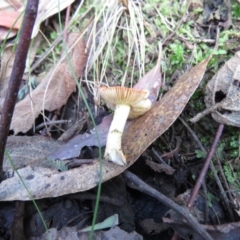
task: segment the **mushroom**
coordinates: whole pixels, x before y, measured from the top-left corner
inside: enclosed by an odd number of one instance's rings
[[[121,141],[124,127],[128,118],[135,118],[142,115],[150,109],[152,104],[148,98],[149,94],[149,90],[140,90],[117,86],[112,87],[100,87],[99,90],[100,95],[105,101],[108,107],[115,110],[112,122],[109,131],[107,138],[106,147],[104,157],[105,159],[113,162],[119,165],[123,165],[126,164],[126,159],[122,151],[121,146]]]

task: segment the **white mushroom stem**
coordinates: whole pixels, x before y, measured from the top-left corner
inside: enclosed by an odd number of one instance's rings
[[[126,164],[126,159],[122,151],[121,144],[122,140],[122,136],[125,125],[130,111],[130,107],[129,105],[121,104],[117,104],[116,107],[111,125],[109,131],[107,138],[106,147],[104,157],[105,159],[113,162],[119,165],[123,165]]]

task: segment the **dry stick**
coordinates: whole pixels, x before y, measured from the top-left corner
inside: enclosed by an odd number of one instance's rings
[[[203,151],[206,155],[207,153],[204,148],[202,144],[199,140],[195,133],[194,132],[188,125],[180,116],[179,119],[182,123],[187,129],[190,133],[199,146],[202,151]],[[206,198],[207,200],[207,188],[206,183],[204,178],[202,184],[205,200]],[[205,221],[207,224],[208,220],[208,207],[209,209],[207,201],[205,201]]]
[[[123,175],[127,180],[127,185],[132,188],[142,192],[149,195],[153,197],[164,204],[172,209],[182,216],[183,216],[187,223],[205,240],[212,240],[212,238],[206,231],[198,222],[192,215],[188,210],[178,205],[170,199],[150,186],[140,179],[135,175],[128,171],[124,171]]]
[[[31,39],[31,36],[36,17],[37,15],[39,0],[29,0],[27,3],[26,10],[25,12],[21,30],[19,40],[16,51],[16,54],[11,75],[9,82],[8,89],[5,99],[1,116],[0,129],[0,173],[2,173],[3,167],[2,169],[5,148],[10,126],[13,113],[19,89],[21,83],[25,68],[27,55]]]
[[[212,170],[218,186],[220,190],[223,200],[226,206],[227,211],[232,222],[236,221],[234,219],[234,217],[233,212],[231,208],[225,191],[218,176],[216,169],[214,165],[211,160],[210,166],[211,170]],[[180,120],[187,129],[191,134],[194,139],[197,143],[200,149],[206,154],[208,154],[207,153],[205,149],[200,141],[194,132],[188,125],[180,116],[179,118]],[[224,181],[225,179],[225,185],[227,189],[228,184],[226,184],[226,179],[223,173],[222,168],[219,162],[218,157],[217,159],[219,164],[219,169],[221,174],[222,172],[222,177]],[[205,181],[203,181],[203,188],[204,190]],[[207,201],[206,202],[207,204]]]
[[[42,128],[47,126],[51,126],[53,125],[67,123],[71,123],[71,120],[51,120],[51,121],[39,124],[40,125],[36,126],[35,130],[38,130]]]
[[[225,205],[226,212],[227,212],[231,222],[235,222],[236,220],[234,216],[232,208],[229,201],[230,201],[233,203],[234,201],[231,194],[230,189],[223,171],[221,164],[219,160],[219,158],[217,155],[217,161],[218,165],[219,173],[223,182],[223,184],[221,182],[217,174],[218,174],[212,161],[210,166],[212,171],[213,171],[214,175],[215,178],[218,186],[220,190],[223,201]],[[227,191],[223,188],[223,186],[224,184]],[[228,196],[227,197],[226,191],[228,194]],[[229,200],[228,198],[229,196]]]
[[[218,174],[214,165],[212,161],[209,163],[211,164],[210,167],[214,175],[215,179],[216,182],[220,190],[223,201],[224,205],[225,203],[225,208],[228,215],[228,218],[229,216],[231,222],[235,222],[235,220],[233,212],[228,199],[226,193],[218,176]],[[220,172],[221,173],[222,168],[223,167],[219,166]],[[217,158],[218,160],[218,157]]]
[[[187,205],[190,209],[193,205],[195,200],[201,186],[203,180],[205,176],[209,166],[211,160],[214,154],[218,143],[222,134],[222,132],[224,128],[224,124],[220,124],[216,133],[215,138],[212,145],[210,150],[208,154],[203,167],[197,180],[196,185],[195,185],[190,198]]]

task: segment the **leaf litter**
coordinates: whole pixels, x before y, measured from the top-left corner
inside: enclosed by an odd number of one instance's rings
[[[7,90],[9,81],[13,66],[13,64],[15,57],[14,46],[15,45],[10,43],[5,46],[1,54],[1,59],[0,80],[0,115],[2,110],[4,100]],[[26,65],[29,66],[33,63],[35,56],[36,58],[36,53],[39,46],[42,38],[40,34],[38,34],[33,40],[30,51],[29,51]],[[25,70],[25,74],[24,78],[30,79],[32,76],[29,72],[27,75],[28,69],[27,67]]]
[[[151,109],[143,116],[129,122],[123,134],[123,150],[126,155],[127,160],[127,164],[123,167],[104,161],[102,170],[103,178],[103,182],[108,180],[120,174],[124,171],[136,161],[144,150],[154,141],[166,131],[180,115],[188,101],[198,86],[205,72],[208,63],[211,57],[210,56],[198,64],[183,75],[179,79],[173,87],[164,95],[160,101],[156,102],[155,106]],[[79,192],[87,190],[97,186],[99,177],[99,162],[95,161],[92,165],[84,165],[79,168],[72,169],[64,172],[60,172],[42,167],[33,167],[29,166],[18,170],[29,190],[36,199],[61,196],[66,194]],[[19,180],[18,176],[15,173],[14,176],[2,182],[0,186],[0,201],[21,200],[29,200],[29,197]]]
[[[237,127],[240,127],[240,65],[240,51],[237,51],[231,59],[227,61],[224,65],[213,77],[208,83],[206,87],[205,95],[205,102],[207,109],[200,113],[190,120],[193,122],[197,122],[201,118],[210,112],[214,120],[220,123]]]
[[[79,233],[77,227],[65,227],[58,231],[56,228],[53,228],[49,229],[48,233],[43,234],[41,237],[34,237],[30,239],[33,240],[45,240],[49,238],[50,236],[50,239],[57,239],[62,240],[67,239],[71,240],[72,239],[76,239],[76,234],[79,239],[84,240],[88,240],[89,238],[89,233]],[[141,235],[134,231],[130,233],[127,232],[123,230],[119,227],[115,226],[106,231],[99,231],[95,232],[94,237],[95,240],[110,239],[116,239],[116,236],[121,236],[121,239],[130,240],[142,240],[143,238]],[[64,238],[61,236],[65,236]]]
[[[36,117],[45,110],[52,111],[61,107],[66,103],[69,97],[76,89],[76,83],[74,77],[71,73],[71,68],[65,55],[56,65],[41,81],[37,88],[35,89],[28,95],[23,100],[16,104],[12,120],[11,127],[15,134],[22,132],[27,132],[33,125]],[[73,33],[69,35],[67,45],[69,52],[69,57],[77,78],[81,76],[85,67],[87,55],[84,42],[80,39],[79,41],[79,34]],[[21,120],[24,119],[24,122]]]
[[[25,162],[27,166],[30,165],[30,170],[33,170],[33,174],[34,175],[30,174],[26,177],[26,180],[30,180],[33,179],[33,183],[37,178],[34,174],[34,169],[36,169],[38,171],[39,168],[47,168],[49,167],[47,166],[43,166],[45,165],[41,163],[44,163],[47,156],[53,156],[54,160],[56,155],[56,158],[59,157],[59,159],[68,159],[69,157],[72,158],[72,156],[77,157],[81,151],[81,148],[85,146],[94,146],[96,141],[95,135],[94,132],[91,132],[84,135],[79,135],[78,138],[75,139],[75,142],[70,140],[66,145],[60,145],[63,143],[52,141],[54,142],[49,141],[50,146],[52,144],[59,143],[60,148],[58,149],[57,150],[58,145],[56,144],[57,146],[51,148],[51,150],[50,149],[46,149],[46,147],[40,145],[38,148],[38,150],[45,150],[44,156],[46,157],[42,157],[40,161],[41,162],[40,166],[38,163],[29,164],[29,161],[25,160],[22,161],[23,163]],[[48,168],[51,169],[52,171],[53,172],[48,172],[49,176],[53,174],[58,174],[58,173],[55,168]],[[26,150],[27,151],[25,152],[26,154],[28,149],[30,154],[33,147],[34,146],[26,146],[26,148],[22,151]],[[151,86],[156,86],[156,89],[159,87],[160,87],[161,83],[157,83],[157,85],[146,84],[146,81],[145,83],[146,85]],[[171,170],[170,172],[167,171],[170,169],[165,170],[160,167],[160,171],[162,170],[169,173],[168,174],[172,174]],[[134,124],[134,122],[129,122],[127,128],[127,129],[131,128],[131,124]],[[61,147],[65,148],[66,151],[69,151],[64,154],[64,152],[61,152]],[[11,143],[11,140],[13,140],[13,142],[19,142],[19,140],[13,138],[11,139],[9,138]],[[101,138],[101,146],[104,146],[104,138]],[[107,131],[103,131],[103,137],[107,135],[104,134],[107,134]],[[107,127],[107,120],[108,118],[105,118],[104,120]],[[39,155],[39,153],[37,151],[35,156],[40,156]],[[16,153],[15,157],[18,158],[18,154],[20,153]],[[155,94],[153,98],[154,102],[155,100],[156,94]],[[76,147],[75,152],[74,152],[73,148],[74,146]],[[38,158],[35,157],[35,160],[39,160],[40,158],[36,157]],[[22,165],[16,167],[19,168],[23,167],[23,165],[21,166]],[[147,126],[139,125],[140,126],[145,128]],[[47,139],[49,140],[49,138],[44,138],[44,136],[42,140]],[[89,165],[85,165],[80,168],[86,168],[84,167]],[[61,175],[61,179],[65,178],[63,177],[65,176]],[[70,177],[66,180],[68,180],[72,181]],[[79,145],[79,141],[83,140],[83,143],[82,141]],[[73,149],[68,149],[67,146],[68,146]],[[157,95],[159,91],[159,88],[158,91],[156,90]],[[158,116],[159,118],[155,118],[155,120],[160,118],[160,116]],[[45,170],[42,171],[41,174],[44,173]],[[147,73],[143,78],[146,78]],[[50,186],[46,185],[46,189],[47,188]],[[158,74],[160,72],[156,71],[158,72],[154,71]],[[167,120],[165,119],[163,119],[163,122]],[[139,141],[136,141],[136,143],[137,145]],[[161,74],[159,74],[159,75],[161,79]],[[170,112],[172,108],[170,106]],[[109,116],[109,120],[110,118],[111,120],[111,116]],[[98,129],[101,125],[101,123],[100,126],[97,126]],[[95,184],[97,185],[97,179]],[[52,181],[50,184],[52,185],[53,183]],[[146,142],[146,140],[144,140],[142,141]],[[131,158],[131,153],[129,155]],[[152,135],[149,137],[152,138]],[[30,139],[32,138],[29,138],[30,142],[31,141]],[[149,139],[149,143],[151,144],[150,141]],[[53,153],[52,151],[53,149],[54,151]],[[151,76],[150,79],[152,80]],[[48,179],[46,180],[49,182]],[[163,109],[166,110],[166,108]],[[148,127],[150,125],[149,123]],[[157,128],[156,128],[154,129],[159,129]],[[37,143],[36,146],[38,146]],[[105,161],[104,164],[106,163],[107,164]],[[93,166],[95,164],[94,162]],[[7,169],[9,167],[8,165]],[[160,132],[161,134],[161,129]],[[80,173],[81,175],[81,170]],[[71,228],[70,231],[72,230]],[[94,141],[95,139],[95,143]]]

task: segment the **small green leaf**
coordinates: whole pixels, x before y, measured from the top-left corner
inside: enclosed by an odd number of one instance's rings
[[[119,215],[115,214],[111,216],[106,219],[102,222],[94,225],[94,231],[96,230],[100,230],[108,228],[111,228],[119,224],[118,220],[118,216]],[[79,231],[82,232],[87,232],[91,230],[91,226],[89,227],[87,227]]]
[[[206,153],[200,150],[195,150],[196,156],[198,158],[205,158],[206,157]]]

